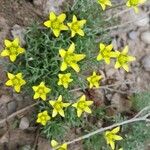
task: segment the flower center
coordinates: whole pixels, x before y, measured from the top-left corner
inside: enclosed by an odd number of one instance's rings
[[[110,52],[105,49],[102,51],[102,56],[105,57],[110,57]]]
[[[67,83],[68,82],[68,78],[65,76],[63,76],[61,80],[62,80],[63,83]]]
[[[122,55],[122,53],[118,58],[118,60],[120,64],[124,64],[128,62],[128,59],[126,55]]]
[[[38,91],[39,94],[43,94],[44,93],[44,89],[43,88],[39,88]]]
[[[55,29],[59,29],[60,25],[59,21],[55,20],[52,24],[52,28]]]
[[[15,86],[20,84],[20,80],[19,79],[15,77],[13,80],[13,83]]]
[[[54,104],[54,108],[59,111],[61,108],[62,110],[62,102],[57,102]]]
[[[78,101],[78,106],[80,109],[84,109],[86,107],[86,103],[84,101],[80,101],[79,103]]]
[[[79,26],[77,22],[72,24],[72,28],[74,31],[78,31],[79,30]]]
[[[9,49],[10,55],[16,55],[17,53],[17,47],[10,47]]]
[[[106,0],[99,0],[99,2],[105,4],[106,2]]]
[[[65,58],[65,60],[67,64],[76,63],[76,61],[74,55],[75,54],[68,54]]]
[[[46,119],[46,116],[44,114],[43,117],[42,115],[40,119],[43,121],[47,120]]]
[[[65,149],[61,147],[59,148],[57,149],[59,150],[65,150]]]
[[[97,79],[96,76],[94,76],[91,78],[91,82],[94,84],[96,81],[97,83]]]
[[[133,6],[137,6],[139,4],[139,0],[130,0],[130,4]]]

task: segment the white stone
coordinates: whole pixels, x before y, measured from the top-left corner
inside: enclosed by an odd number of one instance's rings
[[[147,32],[143,32],[141,35],[141,38],[144,43],[149,44],[150,44],[150,31],[145,31]]]
[[[142,60],[142,64],[144,68],[146,71],[150,71],[150,55],[145,55],[147,56],[144,56]]]
[[[24,37],[25,29],[22,27],[16,24],[12,27],[11,33],[13,37],[14,38],[18,37],[20,40],[22,45],[25,45],[25,41]]]
[[[29,126],[29,121],[27,117],[23,117],[20,122],[19,128],[23,130],[28,128]]]

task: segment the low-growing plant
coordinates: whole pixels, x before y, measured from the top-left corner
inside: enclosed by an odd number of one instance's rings
[[[61,150],[67,150],[67,143],[60,145],[54,140],[60,141],[64,141],[64,138],[72,127],[82,129],[85,133],[90,130],[95,130],[98,126],[90,125],[87,114],[96,115],[92,117],[100,118],[98,117],[105,118],[105,111],[101,108],[97,108],[93,100],[88,98],[86,94],[86,89],[96,88],[100,88],[100,82],[103,78],[99,71],[100,65],[101,67],[103,60],[108,66],[113,58],[115,61],[115,69],[122,68],[128,72],[129,68],[128,62],[135,61],[135,57],[128,55],[128,45],[121,51],[114,50],[111,40],[105,28],[108,24],[112,25],[117,22],[114,20],[107,20],[103,11],[106,7],[112,5],[109,0],[104,1],[100,0],[96,1],[84,0],[76,0],[72,7],[67,7],[66,12],[58,15],[51,11],[47,19],[41,24],[36,23],[27,29],[25,37],[26,44],[23,49],[20,45],[19,39],[17,38],[12,41],[6,40],[4,41],[5,47],[0,56],[8,56],[13,63],[6,62],[5,66],[7,71],[8,79],[5,85],[13,87],[15,92],[23,91],[34,99],[39,101],[38,112],[35,122],[41,124],[41,133],[49,139],[53,148]],[[104,136],[98,135],[85,141],[85,148],[87,142],[91,142],[90,149],[100,149],[101,145],[101,138],[105,136],[105,144],[109,145],[108,147],[112,149],[116,147],[115,142],[123,139],[119,132],[120,132],[120,125],[112,127],[115,129],[105,132]],[[128,0],[127,4],[128,8],[133,6],[137,13],[137,5],[141,3],[133,0]],[[84,94],[77,96],[77,89],[81,90]],[[98,136],[99,140],[95,141]]]

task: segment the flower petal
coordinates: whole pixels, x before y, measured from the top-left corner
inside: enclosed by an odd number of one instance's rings
[[[4,40],[4,43],[7,48],[11,47],[12,46],[12,42],[8,40]]]
[[[57,18],[54,12],[51,12],[49,16],[49,18],[52,22],[53,21]]]
[[[65,71],[67,68],[68,67],[66,62],[62,62],[60,69],[61,71]]]
[[[60,108],[59,113],[62,117],[66,117],[65,116],[63,109],[61,109]]]
[[[53,32],[56,37],[59,37],[60,34],[60,30],[58,29],[53,29]]]
[[[44,25],[49,28],[51,27],[51,21],[49,20],[47,21],[46,22],[45,20]]]
[[[81,109],[77,109],[77,116],[80,117],[83,111]]]
[[[8,72],[7,75],[9,79],[12,79],[16,76]]]
[[[4,56],[9,56],[9,51],[8,50],[4,50],[1,52],[1,56],[6,57]]]
[[[63,59],[65,57],[66,53],[67,52],[63,49],[60,49],[59,52],[60,55]]]
[[[11,80],[8,80],[5,84],[8,86],[13,86],[13,84]]]
[[[84,110],[84,111],[88,113],[92,113],[91,109],[89,107],[85,107]]]
[[[77,22],[77,18],[74,14],[73,17],[73,22]]]
[[[111,132],[111,133],[115,134],[119,132],[120,131],[120,127],[118,127],[114,128]]]
[[[79,22],[78,20],[79,27],[80,25],[81,29],[86,22],[86,20],[81,20]]]
[[[46,99],[46,94],[42,94],[41,96],[40,94],[41,99],[45,101]]]
[[[63,13],[61,14],[56,18],[60,21],[58,22],[61,22],[62,24],[62,21],[63,23],[66,18],[66,14]]]
[[[80,36],[84,36],[85,35],[83,30],[81,29],[80,28],[77,32]]]
[[[15,61],[17,56],[15,55],[11,55],[9,56],[11,61],[14,62]]]
[[[55,117],[58,113],[56,109],[53,109],[52,116],[53,117]]]
[[[75,44],[73,42],[68,49],[69,54],[70,53],[73,53],[75,49]]]
[[[19,93],[21,88],[18,84],[17,86],[14,86],[15,91]]]
[[[19,45],[19,38],[15,38],[13,42],[12,41],[13,46],[18,47]]]
[[[71,63],[70,66],[77,72],[81,71],[80,70],[80,69],[78,65],[79,64],[73,63]]]
[[[51,146],[54,148],[58,146],[58,142],[54,140],[51,141]]]
[[[34,97],[34,99],[38,99],[40,97],[39,93],[35,92]]]

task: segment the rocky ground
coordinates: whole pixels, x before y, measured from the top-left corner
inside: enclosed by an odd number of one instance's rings
[[[127,74],[122,70],[116,71],[112,65],[107,65],[100,68],[101,71],[107,80],[110,85],[112,81],[118,83],[118,81],[123,84],[117,84],[112,90],[102,91],[96,91],[96,97],[100,97],[103,103],[106,99],[111,102],[112,105],[115,106],[118,112],[128,111],[131,107],[131,103],[127,97],[132,95],[133,93],[143,91],[149,91],[150,87],[150,4],[148,3],[147,5],[141,8],[141,11],[138,15],[133,12],[133,10],[128,10],[119,14],[120,18],[120,25],[114,27],[110,29],[111,31],[112,42],[116,50],[129,44],[131,54],[137,57],[137,61],[131,64],[132,71]],[[44,139],[39,136],[39,130],[34,127],[34,123],[32,121],[31,110],[27,106],[31,105],[33,101],[30,97],[13,93],[10,89],[4,86],[4,82],[6,81],[6,77],[5,70],[2,66],[2,61],[0,61],[0,128],[0,149],[4,149],[15,150],[18,148],[18,145],[23,145],[22,149],[27,150],[31,149],[31,145],[33,145],[32,149],[33,148],[38,147],[38,150],[47,150],[50,144]],[[52,10],[59,12],[60,11],[60,7],[63,3],[63,0],[24,0],[20,1],[16,0],[0,0],[0,49],[3,50],[3,41],[6,37],[9,38],[19,36],[23,44],[25,44],[24,37],[24,33],[27,26],[30,25],[33,20],[38,21],[44,20],[45,16],[47,16],[48,12]],[[26,110],[19,113],[15,113],[24,108]],[[3,120],[6,118],[11,115],[13,115],[7,120]],[[106,13],[110,14],[111,10]]]

